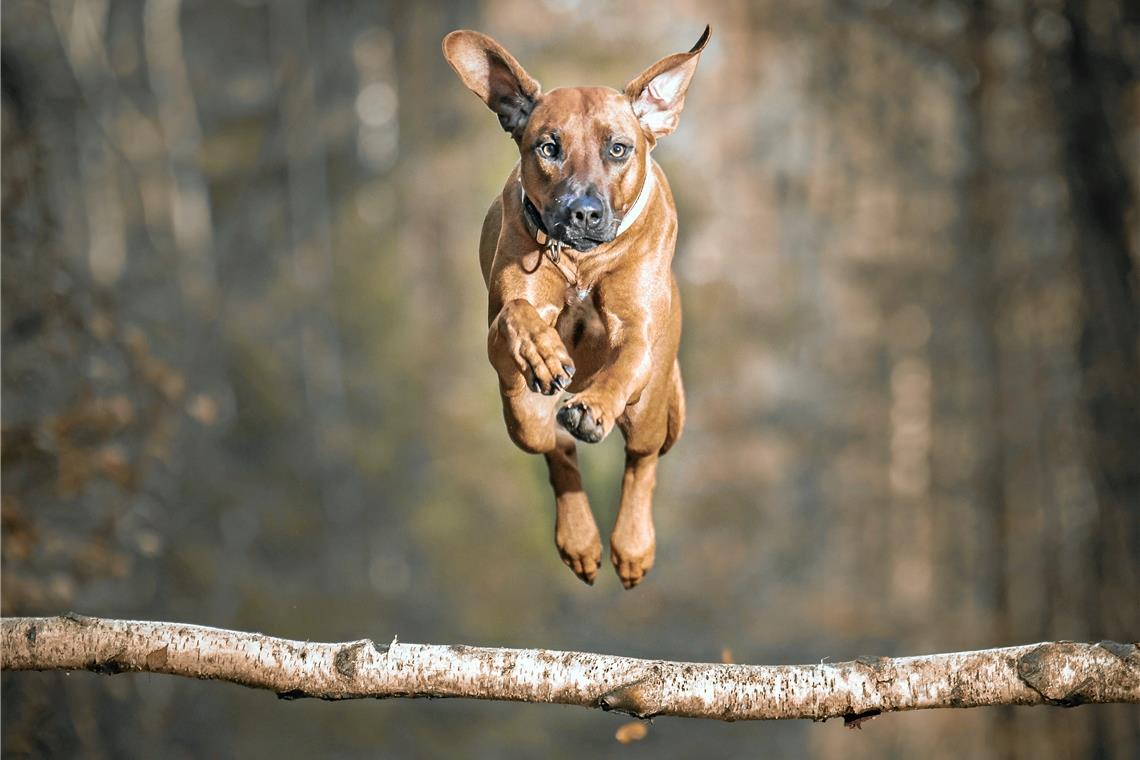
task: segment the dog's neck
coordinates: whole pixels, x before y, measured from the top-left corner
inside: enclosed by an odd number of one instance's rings
[[[550,235],[537,208],[525,193],[520,172],[519,181],[524,221],[529,232],[544,249],[548,258],[557,266],[564,244]],[[645,178],[637,198],[622,218],[614,238],[614,242],[635,223],[648,204],[655,182],[654,170],[650,156],[646,152],[645,161]]]
[[[618,238],[633,225],[647,206],[655,181],[654,169],[648,151],[645,157],[645,178],[640,191],[633,204],[623,217],[614,239]]]

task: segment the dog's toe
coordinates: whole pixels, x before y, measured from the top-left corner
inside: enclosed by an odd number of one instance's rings
[[[597,574],[600,557],[596,557],[579,556],[571,559],[563,559],[567,565],[582,581],[591,586],[594,585]]]
[[[615,568],[622,584],[625,589],[629,590],[640,584],[648,573],[650,568],[638,562],[634,561],[632,562],[621,562],[617,563]]]
[[[560,547],[560,552],[563,561],[583,582],[593,586],[601,563],[601,543],[595,539],[592,544],[580,550]]]

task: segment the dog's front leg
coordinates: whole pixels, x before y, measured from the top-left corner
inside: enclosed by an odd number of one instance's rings
[[[548,308],[550,322],[526,299],[514,299],[506,303],[492,322],[488,337],[489,357],[499,376],[505,422],[511,439],[526,452],[545,455],[556,500],[555,541],[562,559],[583,581],[592,584],[600,564],[601,552],[600,535],[582,485],[577,463],[574,440],[565,431],[557,431],[554,421],[555,393],[569,385],[574,371],[573,364],[559,335],[551,325],[558,313]]]
[[[507,301],[491,323],[488,338],[488,356],[500,379],[501,386],[505,393],[516,395],[528,389],[550,396],[569,386],[574,372],[573,362],[553,324],[558,312],[548,308],[551,313],[545,319],[530,301],[520,298]]]
[[[667,313],[668,305],[651,301],[647,303],[634,298],[608,298],[605,291],[598,294],[599,311],[605,323],[610,349],[610,359],[596,374],[585,389],[571,397],[556,415],[559,423],[579,440],[592,443],[602,440],[611,430],[628,405],[636,402],[650,380],[652,369],[653,342],[656,335],[654,313]]]
[[[558,315],[552,307],[545,307],[546,319],[535,306],[525,299],[512,299],[505,302],[491,323],[488,335],[488,357],[499,378],[505,420],[509,434],[516,445],[529,453],[546,454],[555,449],[554,395],[570,384],[574,371],[573,363],[558,333],[551,325]]]

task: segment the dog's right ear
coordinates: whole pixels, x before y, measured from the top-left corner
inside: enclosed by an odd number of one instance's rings
[[[481,98],[491,110],[497,114],[501,126],[517,141],[521,136],[541,90],[540,86],[503,47],[486,35],[474,31],[460,30],[449,33],[443,40],[444,56],[466,86]]]

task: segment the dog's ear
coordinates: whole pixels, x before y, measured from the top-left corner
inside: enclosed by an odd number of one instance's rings
[[[711,33],[711,28],[707,25],[701,37],[689,52],[672,55],[660,60],[629,83],[625,89],[625,94],[630,98],[634,111],[646,133],[654,139],[670,134],[676,129],[688,87],[696,68],[700,53],[708,43]]]
[[[443,40],[444,56],[466,86],[478,95],[497,116],[502,127],[516,139],[520,138],[536,101],[541,92],[541,87],[502,46],[486,35],[473,31],[461,30],[449,33]]]

